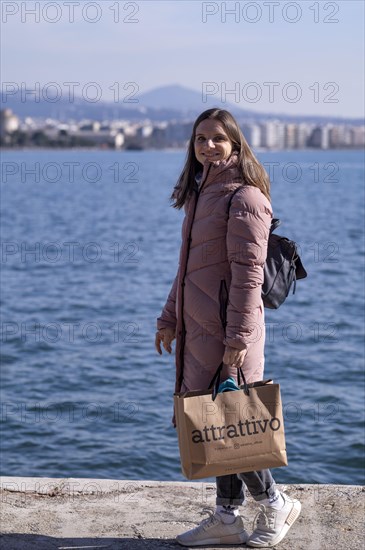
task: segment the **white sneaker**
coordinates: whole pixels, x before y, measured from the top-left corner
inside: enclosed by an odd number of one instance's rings
[[[232,545],[245,543],[248,539],[248,533],[245,531],[243,521],[241,516],[237,516],[234,522],[229,524],[223,522],[220,515],[209,510],[203,510],[211,514],[210,517],[205,519],[196,527],[177,536],[176,541],[183,546],[192,546],[211,545],[228,544]]]
[[[253,547],[271,547],[276,545],[284,538],[288,531],[300,514],[301,508],[301,504],[298,500],[289,498],[285,493],[280,493],[284,500],[284,505],[280,510],[269,506],[260,505],[260,510],[255,519],[256,527],[247,542],[248,546]]]

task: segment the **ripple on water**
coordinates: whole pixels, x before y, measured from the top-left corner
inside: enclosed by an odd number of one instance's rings
[[[5,239],[14,242],[98,243],[103,254],[98,262],[86,261],[79,246],[71,262],[66,255],[58,262],[24,260],[14,254],[3,264],[4,280],[2,299],[5,322],[13,322],[2,341],[1,398],[8,408],[3,424],[3,474],[78,477],[182,480],[176,431],[171,426],[174,380],[174,356],[159,356],[153,348],[156,322],[177,270],[183,212],[169,208],[168,198],[184,159],[185,152],[113,152],[77,151],[78,160],[83,163],[97,160],[105,171],[115,162],[139,162],[141,186],[113,185],[107,180],[96,187],[81,181],[76,185],[18,184],[2,186]],[[299,242],[308,278],[298,282],[295,292],[278,311],[266,311],[267,333],[264,375],[281,383],[289,465],[272,471],[280,483],[363,483],[361,446],[363,332],[361,252],[358,228],[363,225],[363,160],[355,152],[335,151],[341,182],[331,194],[326,185],[313,187],[313,172],[303,171],[303,185],[288,186],[286,181],[276,181],[272,188],[274,210],[283,221],[283,233]],[[294,161],[308,168],[318,161],[332,162],[332,152],[299,151],[259,154],[260,161]],[[69,161],[68,151],[4,152],[6,161]],[[22,338],[22,323],[57,324],[63,329],[56,340],[51,329],[37,340],[29,333]],[[102,335],[94,342],[92,333],[84,333],[88,324],[98,325]],[[138,262],[130,263],[125,258],[132,250],[127,243],[136,243]],[[115,258],[115,243],[119,243],[119,258]],[[67,327],[74,327],[73,339]],[[347,200],[352,194],[360,200]],[[24,203],[30,206],[24,215]],[[143,201],[138,200],[143,187]]]

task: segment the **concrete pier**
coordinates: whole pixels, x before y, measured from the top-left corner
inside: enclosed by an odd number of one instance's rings
[[[57,478],[1,477],[0,481],[1,503],[1,536],[0,547],[5,550],[92,549],[173,549],[182,548],[173,540],[177,534],[195,526],[206,516],[200,514],[203,508],[215,508],[215,484],[199,482],[168,482],[74,478]],[[340,485],[279,485],[288,495],[299,499],[302,504],[302,513],[286,537],[277,547],[283,550],[364,550],[364,487]],[[249,494],[246,503],[240,510],[248,532],[252,532],[252,523],[258,507]]]

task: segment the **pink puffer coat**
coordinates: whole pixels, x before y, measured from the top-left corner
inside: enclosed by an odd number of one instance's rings
[[[248,383],[263,378],[265,333],[263,304],[261,297],[261,289],[272,211],[270,203],[258,188],[246,184],[234,195],[228,215],[228,203],[232,192],[243,183],[237,168],[237,157],[233,153],[228,160],[215,163],[208,162],[204,164],[201,184],[199,189],[197,183],[191,198],[184,204],[185,214],[182,227],[182,240],[178,271],[162,313],[157,322],[157,329],[170,327],[176,330],[176,392],[207,388],[214,373],[222,361],[226,344],[237,349],[248,348],[242,368]],[[237,369],[225,365],[223,375],[236,377]]]

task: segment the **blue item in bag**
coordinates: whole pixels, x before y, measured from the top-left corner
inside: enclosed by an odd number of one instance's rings
[[[230,377],[224,381],[225,382],[220,383],[217,394],[222,392],[238,390],[240,389],[237,384],[235,380],[231,377]]]

